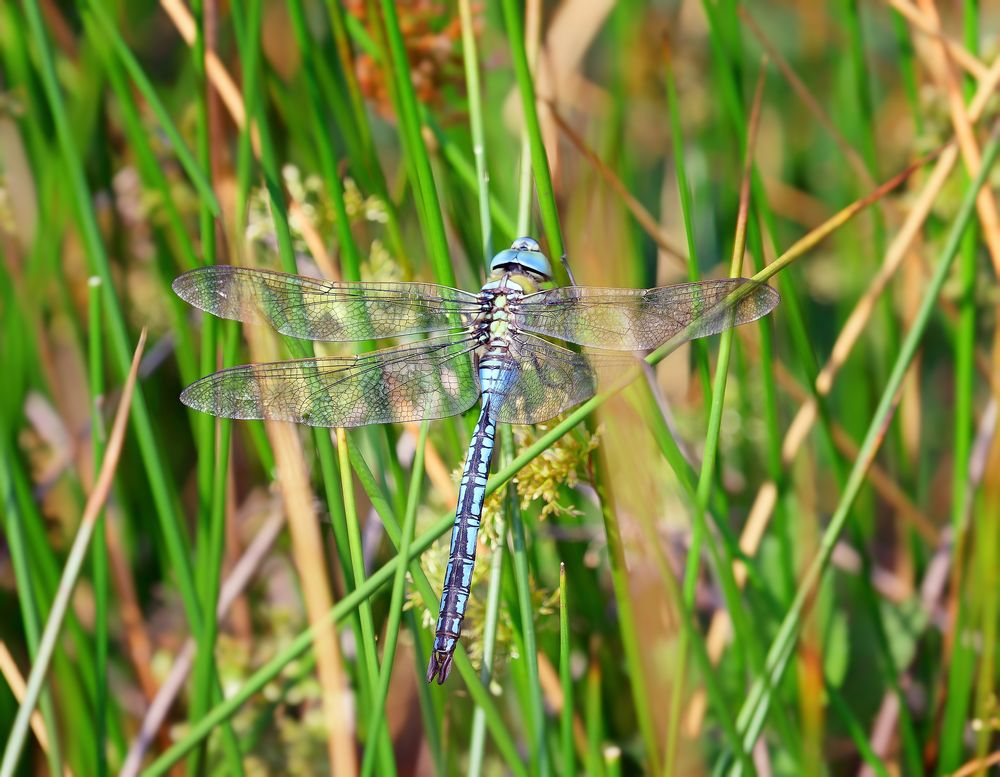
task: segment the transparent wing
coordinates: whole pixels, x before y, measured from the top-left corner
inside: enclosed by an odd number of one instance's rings
[[[187,406],[221,417],[241,419],[269,419],[290,421],[323,427],[348,427],[438,418],[460,413],[472,406],[479,396],[478,374],[474,368],[473,353],[479,344],[465,333],[457,336],[435,338],[352,357],[331,357],[239,366],[212,374],[193,383],[182,392],[181,399]]]
[[[518,333],[512,340],[511,353],[517,365],[518,376],[500,409],[499,420],[508,423],[525,424],[538,423],[548,420],[569,408],[584,401],[600,391],[611,389],[626,383],[637,375],[640,366],[637,358],[629,354],[597,351],[574,352],[537,337]]]
[[[680,342],[718,333],[730,327],[755,320],[769,313],[779,302],[778,293],[766,285],[742,278],[733,278],[675,285],[650,289],[626,289],[587,287],[561,287],[534,293],[511,305],[511,311],[516,314],[519,328],[587,346],[616,350],[644,350],[654,348],[674,337]]]
[[[448,287],[422,283],[335,283],[272,271],[220,265],[198,268],[181,275],[173,283],[173,290],[188,303],[219,317],[246,322],[267,322],[280,333],[297,338],[327,341],[361,341],[409,334],[442,331],[466,327],[479,310],[479,301],[475,295]]]

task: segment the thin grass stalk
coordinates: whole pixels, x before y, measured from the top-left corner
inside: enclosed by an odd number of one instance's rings
[[[352,576],[353,588],[357,589],[365,583],[365,571],[359,518],[356,507],[349,455],[350,442],[344,429],[336,429],[339,470],[351,565],[349,572]],[[377,704],[379,681],[379,669],[374,622],[370,597],[361,602],[358,609],[360,624],[360,638],[358,682],[362,696],[372,712]],[[379,752],[381,773],[396,774],[391,741],[385,728],[379,727],[377,739],[367,730],[367,752]],[[391,662],[386,671],[391,675]]]
[[[459,8],[462,37],[463,64],[469,101],[470,128],[475,166],[475,187],[479,209],[483,268],[487,272],[493,252],[491,202],[477,46],[469,0],[459,0]],[[489,687],[492,678],[503,575],[505,549],[504,542],[500,540],[490,555],[490,570],[484,619],[483,654],[480,677],[484,687]],[[467,773],[471,777],[478,777],[481,773],[485,750],[487,720],[485,710],[477,705],[474,709],[471,729]],[[501,455],[505,461],[512,457],[512,440],[507,429],[501,431],[502,436]],[[502,514],[498,514],[497,536],[502,538],[507,534]],[[508,491],[508,504],[518,497]]]
[[[459,0],[458,7],[460,17],[463,59],[466,86],[468,95],[470,129],[472,140],[476,174],[481,232],[482,255],[487,264],[493,253],[492,230],[489,190],[489,176],[487,163],[478,54],[470,0]]]
[[[971,625],[980,636],[982,646],[976,673],[971,715],[974,721],[986,721],[996,714],[995,705],[996,699],[998,623],[1000,619],[1000,598],[997,591],[997,570],[1000,563],[1000,523],[996,519],[1000,512],[1000,438],[995,433],[987,457],[983,490],[975,512],[975,524],[969,527],[970,533],[974,531],[976,540],[972,545],[971,581],[964,581],[964,587],[969,591],[974,619]],[[975,738],[974,757],[984,760],[995,739],[995,733],[991,726],[973,723]],[[994,354],[1000,358],[1000,331],[994,331]],[[972,581],[982,581],[981,588]]]
[[[622,773],[622,753],[621,748],[614,744],[610,744],[603,747],[602,756],[607,777],[621,777]]]
[[[688,251],[688,276],[690,281],[696,281],[699,277],[696,239],[693,232],[691,198],[686,169],[684,144],[679,105],[669,52],[666,57],[665,78],[673,144],[678,189]],[[671,774],[675,767],[680,731],[681,709],[685,685],[684,668],[686,651],[682,637],[679,665],[670,701],[670,712],[664,752],[664,764],[665,774]],[[707,347],[702,341],[696,340],[693,345],[703,395],[709,409],[712,405],[712,386]],[[710,411],[706,418],[710,423]]]
[[[455,286],[455,275],[450,262],[443,217],[437,195],[429,154],[423,136],[416,96],[410,74],[410,70],[395,5],[391,0],[381,0],[382,14],[392,68],[391,76],[396,86],[399,128],[409,137],[408,150],[412,157],[416,179],[412,181],[415,195],[425,216],[425,237],[435,278],[439,284]]]
[[[75,585],[82,570],[91,537],[97,524],[97,519],[110,490],[123,444],[126,426],[140,361],[146,339],[144,330],[140,336],[113,425],[99,475],[95,482],[69,555],[41,637],[28,679],[25,692],[10,732],[0,764],[0,777],[12,777],[19,761],[29,726],[31,715],[38,701]],[[61,769],[54,774],[61,774]]]
[[[406,583],[406,565],[400,564],[394,573],[386,631],[386,637],[377,687],[371,702],[368,727],[369,745],[365,751],[362,767],[362,776],[367,777],[373,774],[375,749],[370,743],[381,737],[384,727],[384,716],[402,615]],[[415,528],[417,508],[420,500],[420,488],[424,473],[424,458],[429,422],[425,421],[421,424],[414,456],[403,526],[400,537],[399,552],[404,558],[408,555]]]
[[[560,721],[561,774],[575,773],[575,762],[573,732],[573,721],[574,701],[571,665],[568,602],[568,590],[565,564],[561,562],[559,580],[559,620],[560,636],[559,671],[563,702]]]
[[[360,280],[361,255],[350,228],[350,223],[345,206],[343,187],[337,169],[335,155],[327,125],[325,112],[316,74],[317,66],[314,46],[307,25],[302,0],[293,0],[288,6],[294,32],[304,60],[304,74],[310,106],[309,122],[313,137],[313,144],[317,151],[327,191],[333,205],[338,243],[342,251],[341,261],[344,280],[351,281]]]
[[[734,334],[732,328],[727,328],[721,335],[709,416],[692,520],[692,533],[683,587],[683,602],[686,609],[693,609],[695,589],[699,573],[701,545],[708,537],[707,512],[715,480],[716,462],[724,401]],[[734,645],[745,652],[749,663],[757,672],[763,667],[763,653],[752,633],[746,618],[733,572],[731,556],[724,547],[720,550],[714,542],[708,541],[708,547],[713,559],[736,636]],[[758,79],[746,141],[743,177],[740,194],[740,208],[730,267],[730,277],[741,276],[746,244],[746,227],[748,214],[753,160],[765,71],[762,66]],[[683,631],[679,640],[678,678],[684,678],[688,643],[687,631]],[[670,736],[668,743],[676,750],[676,736]]]
[[[95,735],[97,747],[97,765],[99,777],[108,775],[107,750],[107,729],[109,710],[107,691],[107,673],[109,648],[108,617],[109,577],[107,547],[105,536],[106,515],[103,510],[98,514],[93,543],[92,568],[95,608],[94,616],[95,666],[94,671],[97,682],[97,692],[95,700]],[[102,324],[100,278],[93,275],[88,282],[88,382],[90,406],[92,471],[93,483],[96,481],[106,442],[104,424],[101,411],[104,395],[103,328]]]
[[[516,234],[520,236],[530,234],[532,195],[533,190],[532,183],[531,142],[526,121],[522,120],[520,139],[520,151],[518,171],[518,204],[516,216],[517,223]],[[525,4],[525,42],[526,54],[529,70],[533,74],[536,66],[540,47],[541,29],[541,0],[528,0]]]
[[[503,542],[499,542],[492,550],[489,561],[490,571],[487,587],[483,633],[483,655],[480,676],[483,686],[489,688],[492,682],[497,630],[499,621],[500,603],[503,581],[505,547]],[[476,706],[473,711],[472,729],[470,737],[468,775],[474,777],[481,775],[486,742],[486,714],[480,706]],[[497,537],[506,537],[506,524],[498,513]]]
[[[480,178],[474,165],[464,156],[459,144],[442,132],[430,115],[423,117],[433,130],[443,158],[449,165],[461,183],[465,185],[472,194],[478,198],[480,181],[488,180],[488,171],[484,172],[485,178]],[[490,229],[492,245],[492,222],[496,225],[497,229],[502,236],[511,236],[522,233],[517,230],[515,216],[508,212],[506,206],[490,191],[488,197],[488,206],[492,221]],[[492,246],[489,251],[492,257]]]
[[[692,531],[689,563],[685,569],[684,588],[685,602],[692,607],[700,562],[700,546],[706,535],[705,515],[713,487],[719,436],[730,359],[734,335],[732,328],[727,328],[721,335],[704,450],[698,484],[696,508],[692,522]],[[749,205],[751,171],[753,162],[754,146],[764,71],[762,67],[754,101],[754,111],[746,143],[744,173],[740,196],[740,216],[738,220],[730,267],[730,277],[741,276],[746,243],[746,223]],[[728,601],[730,608],[737,603]]]
[[[958,302],[959,318],[955,333],[954,383],[955,387],[954,422],[954,437],[952,461],[951,526],[956,538],[964,535],[972,497],[969,478],[974,420],[976,323],[975,288],[979,245],[977,224],[972,221],[965,234],[958,261]],[[963,733],[966,725],[968,701],[972,693],[974,653],[972,647],[960,639],[953,639],[951,658],[946,675],[946,698],[939,736],[940,746],[938,775],[954,770],[961,762]],[[977,40],[975,3],[966,2],[965,7],[966,44],[974,53]],[[965,597],[960,592],[957,597],[959,605],[954,612],[955,621],[952,633],[964,633],[969,613]],[[960,556],[963,543],[957,541],[952,564],[956,571],[962,568],[964,561]],[[966,98],[970,83],[966,78]]]
[[[693,225],[693,195],[687,173],[686,154],[680,105],[676,87],[671,59],[668,53],[665,59],[665,77],[666,91],[673,145],[673,156],[676,172],[678,193],[686,239],[688,280],[693,282],[699,280],[700,276],[697,243]],[[710,406],[712,393],[712,384],[707,345],[701,340],[694,340],[692,346],[706,406]]]
[[[198,519],[196,525],[196,548],[198,563],[195,568],[195,581],[201,593],[201,610],[205,616],[195,636],[199,646],[188,713],[190,721],[199,719],[211,705],[216,624],[214,603],[217,594],[211,591],[210,579],[214,577],[216,590],[218,585],[218,565],[221,561],[221,547],[217,550],[209,538],[217,535],[213,522],[215,516],[213,487],[217,477],[217,456],[228,467],[228,439],[225,450],[215,448],[222,440],[223,425],[230,426],[228,421],[217,422],[211,415],[198,413],[195,418],[196,446],[198,450],[197,475],[199,498]],[[212,153],[208,122],[208,87],[204,65],[206,48],[204,2],[195,0],[192,8],[195,19],[195,40],[191,49],[193,68],[198,84],[195,102],[195,140],[198,163],[205,171],[212,170]],[[216,263],[216,246],[213,213],[207,206],[207,199],[201,198],[199,202],[199,228],[201,248],[204,262],[209,265]],[[202,374],[213,372],[217,361],[216,334],[220,324],[208,316],[201,329]],[[207,741],[193,751],[187,763],[187,776],[196,777],[201,773],[207,754]],[[216,436],[217,423],[220,435]]]
[[[976,603],[979,616],[978,632],[982,634],[981,656],[976,684],[974,715],[977,720],[987,720],[994,712],[997,661],[995,657],[998,637],[998,611],[1000,607],[996,589],[997,549],[1000,539],[995,516],[1000,514],[1000,444],[995,434],[987,462],[989,472],[986,476],[976,524],[972,529],[979,539],[974,545],[975,569],[986,585],[969,588],[982,594]],[[979,0],[965,0],[963,14],[965,46],[974,54],[978,54],[980,27]],[[975,352],[975,311],[971,296],[971,286],[966,286],[968,291],[964,301],[968,310],[963,311],[962,322],[965,326],[962,333],[968,340],[966,347]],[[968,238],[960,261],[971,266],[959,268],[964,287],[968,276],[976,276],[975,232],[970,229],[973,234]],[[975,756],[984,761],[993,736],[988,726],[981,726],[977,733]],[[993,372],[1000,358],[1000,330],[995,329],[993,345]],[[969,394],[960,401],[971,405],[974,394],[973,385],[961,386],[956,374],[956,393],[965,390]],[[973,100],[976,89],[973,79],[966,78],[964,84],[966,102]],[[961,451],[956,443],[955,457],[969,455],[969,450]],[[957,634],[965,633],[965,624],[957,623]],[[968,365],[970,380],[973,367]],[[971,323],[965,321],[965,317],[972,318]],[[992,399],[996,402],[996,390]]]
[[[528,58],[524,27],[521,17],[521,9],[514,0],[504,0],[502,5],[505,24],[507,29],[524,118],[526,132],[530,142],[531,156],[531,168],[534,174],[542,223],[550,248],[550,255],[562,257],[565,253],[565,249],[547,155],[542,137],[532,73]],[[562,283],[566,278],[558,278]]]
[[[531,581],[529,571],[524,528],[519,501],[512,482],[508,487],[507,509],[509,516],[513,554],[514,580],[520,617],[523,643],[523,658],[527,670],[528,696],[526,708],[528,729],[531,733],[529,739],[532,752],[532,773],[548,775],[551,769],[547,747],[545,710],[542,699],[537,659],[538,654],[534,623],[534,612],[531,599]],[[509,451],[513,446],[513,435],[508,424],[501,429],[502,446]]]
[[[796,634],[808,600],[829,562],[834,546],[845,526],[853,503],[864,483],[867,466],[876,454],[897,399],[897,394],[934,311],[936,302],[962,241],[962,237],[974,212],[978,193],[1000,151],[1000,134],[994,133],[983,153],[983,160],[973,185],[967,189],[947,241],[912,326],[904,339],[899,353],[840,499],[822,539],[817,553],[802,579],[792,604],[768,653],[765,675],[754,683],[742,708],[737,721],[743,736],[742,745],[746,754],[751,751],[765,721],[773,690],[780,682],[794,647]]]

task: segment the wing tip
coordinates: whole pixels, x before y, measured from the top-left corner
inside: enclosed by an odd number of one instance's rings
[[[206,312],[214,312],[212,303],[219,294],[222,287],[218,279],[227,277],[227,272],[223,271],[233,269],[224,265],[209,265],[188,270],[175,278],[170,286],[176,295],[189,304]]]
[[[778,291],[765,282],[760,284],[762,289],[766,290],[764,293],[766,310],[761,315],[766,315],[773,311],[781,301],[781,296]]]

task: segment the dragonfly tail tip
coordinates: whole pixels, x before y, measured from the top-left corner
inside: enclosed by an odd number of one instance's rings
[[[442,685],[450,674],[452,666],[453,654],[442,651],[434,651],[431,656],[428,667],[426,682],[431,683],[437,678],[438,685]]]

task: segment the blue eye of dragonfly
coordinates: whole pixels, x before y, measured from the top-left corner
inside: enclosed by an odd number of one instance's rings
[[[531,271],[544,280],[552,279],[552,271],[550,262],[542,251],[537,241],[529,237],[522,237],[514,241],[510,249],[506,249],[496,254],[491,261],[490,268],[491,273],[509,268],[514,269],[522,268]]]
[[[639,373],[635,352],[679,344],[758,319],[775,308],[779,295],[767,286],[744,278],[729,278],[648,289],[561,287],[539,290],[535,281],[551,279],[551,265],[533,238],[520,238],[492,260],[493,279],[476,293],[425,283],[336,283],[270,271],[228,266],[208,266],[182,274],[172,285],[177,294],[192,305],[225,319],[267,323],[284,336],[347,343],[426,333],[425,339],[350,357],[325,357],[232,367],[200,379],[185,389],[180,397],[187,406],[224,418],[282,420],[322,427],[350,427],[440,418],[465,412],[479,401],[482,406],[465,462],[427,682],[443,683],[450,672],[469,598],[482,509],[498,423],[529,424],[546,421],[602,391],[617,388]],[[565,349],[545,338],[553,338],[584,346],[582,350]]]

